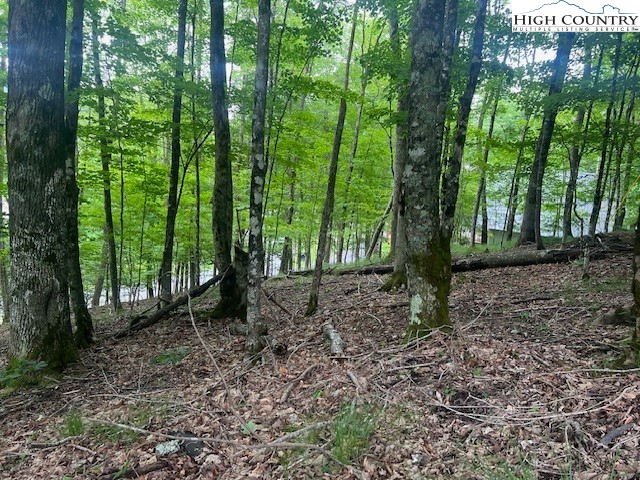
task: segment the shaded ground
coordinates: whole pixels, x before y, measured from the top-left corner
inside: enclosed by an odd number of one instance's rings
[[[23,390],[3,400],[0,409],[0,478],[131,478],[146,467],[156,470],[140,477],[149,479],[204,478],[236,479],[240,478],[531,479],[640,479],[639,371],[619,372],[610,368],[630,328],[598,325],[597,317],[611,306],[630,303],[631,255],[591,263],[591,280],[584,281],[577,263],[488,270],[455,275],[451,302],[455,333],[408,345],[401,344],[407,308],[406,295],[377,292],[384,279],[377,276],[326,276],[320,301],[321,312],[309,319],[302,317],[310,279],[269,280],[265,287],[293,316],[264,301],[272,332],[289,346],[284,358],[267,353],[259,365],[243,362],[243,338],[230,335],[227,323],[206,321],[213,301],[210,294],[198,300],[192,307],[195,329],[188,309],[171,320],[122,341],[109,339],[125,322],[105,319],[98,324],[99,343],[59,379],[47,379],[47,385]],[[156,446],[184,434],[210,439],[195,459],[183,450],[160,458],[155,452]],[[346,342],[345,357],[331,358],[320,328],[330,318]],[[368,441],[358,443],[357,431],[367,435],[369,425],[373,429]],[[2,350],[6,348],[6,328],[2,326]],[[351,439],[355,445],[353,456],[345,444]]]

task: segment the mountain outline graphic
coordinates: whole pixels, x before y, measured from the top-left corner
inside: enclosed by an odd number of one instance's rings
[[[609,3],[602,5],[600,12],[589,11],[581,6],[571,2],[564,0],[557,0],[557,1],[544,4],[530,11],[522,12],[524,14],[530,14],[538,11],[544,8],[563,4],[571,7],[575,7],[584,12],[588,14],[595,15],[601,15],[605,14],[606,7],[609,7],[617,11],[619,15],[628,15],[632,13],[628,12],[622,12],[620,8],[610,4]]]

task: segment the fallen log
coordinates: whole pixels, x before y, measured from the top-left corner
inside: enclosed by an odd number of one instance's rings
[[[488,254],[484,254],[460,258],[452,260],[452,272],[456,273],[495,268],[515,267],[542,264],[549,264],[569,262],[583,258],[584,250],[580,248],[537,250],[526,248],[511,250]],[[335,270],[334,275],[359,275],[376,274],[381,275],[393,273],[393,265],[382,265],[373,265]],[[620,244],[608,247],[597,247],[589,249],[588,254],[590,260],[605,258],[609,255],[619,253],[632,253],[632,245]],[[297,275],[306,276],[313,271],[290,272],[290,275]],[[325,273],[329,273],[335,268],[331,268]]]
[[[330,351],[332,355],[339,355],[343,354],[344,343],[338,332],[331,321],[327,321],[323,326],[323,332],[325,336],[330,342]]]
[[[143,329],[153,325],[166,317],[180,306],[187,304],[190,298],[196,298],[202,295],[210,288],[223,280],[227,272],[225,271],[212,278],[206,282],[198,286],[193,288],[187,293],[179,297],[171,303],[160,309],[150,316],[142,315],[133,318],[127,328],[115,333],[114,338],[118,339],[123,338]]]

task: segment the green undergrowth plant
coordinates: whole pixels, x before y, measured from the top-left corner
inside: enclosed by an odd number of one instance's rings
[[[494,463],[489,459],[481,459],[476,461],[476,472],[481,474],[485,479],[490,480],[498,479],[505,480],[535,480],[538,478],[535,469],[527,459],[522,458],[518,464],[512,464],[503,459]]]
[[[94,423],[91,428],[90,433],[100,438],[114,443],[125,444],[130,444],[134,442],[141,436],[140,432],[130,429],[107,423]],[[119,423],[142,429],[147,428],[155,414],[154,411],[146,406],[132,405],[129,409],[123,420],[119,421]]]
[[[23,386],[35,385],[41,380],[43,370],[47,368],[47,363],[43,361],[20,359],[11,359],[5,370],[0,370],[0,387],[11,390]]]
[[[169,364],[176,365],[187,356],[191,351],[190,347],[182,346],[175,349],[170,349],[156,356],[152,357],[149,361],[150,364],[155,365],[164,365]]]
[[[74,407],[70,410],[65,418],[64,426],[63,431],[64,436],[76,436],[81,435],[85,433],[85,425],[83,420],[78,409]]]
[[[379,414],[376,407],[368,404],[357,406],[353,403],[342,404],[334,423],[334,436],[332,452],[341,463],[351,464],[368,448],[370,437],[375,429]]]

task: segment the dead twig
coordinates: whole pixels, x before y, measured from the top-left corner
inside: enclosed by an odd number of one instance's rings
[[[317,364],[313,364],[304,371],[297,377],[291,381],[283,393],[278,403],[283,403],[287,401],[294,387],[300,382],[305,380],[310,374],[314,370],[319,366]]]
[[[291,312],[278,302],[275,298],[275,294],[271,293],[269,293],[266,289],[262,288],[262,290],[266,298],[275,305],[292,318],[295,316],[291,313]]]
[[[239,445],[239,443],[231,440],[214,437],[183,436],[167,434],[133,426],[92,417],[85,417],[85,420],[95,423],[111,426],[149,436],[154,436],[165,439],[172,440],[178,440],[190,442],[198,441],[215,444]]]

